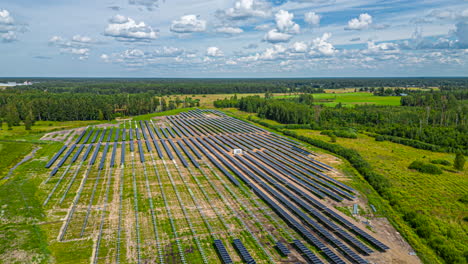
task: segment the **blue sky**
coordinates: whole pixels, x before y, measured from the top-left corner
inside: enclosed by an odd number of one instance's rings
[[[398,0],[159,0],[84,0],[76,1],[54,0],[0,0],[0,76],[75,77],[336,77],[421,76],[468,76],[468,0],[432,0],[420,1]]]

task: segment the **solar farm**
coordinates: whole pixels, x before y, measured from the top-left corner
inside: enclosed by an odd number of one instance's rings
[[[361,223],[335,209],[333,205],[355,201],[358,192],[333,176],[335,169],[296,142],[215,110],[197,110],[141,121],[123,120],[114,125],[86,127],[77,131],[46,164],[50,174],[44,176],[42,187],[48,193],[43,202],[49,218],[58,220],[62,224],[56,234],[58,242],[93,240],[89,263],[353,263],[370,263],[373,255],[389,254],[390,247]]]

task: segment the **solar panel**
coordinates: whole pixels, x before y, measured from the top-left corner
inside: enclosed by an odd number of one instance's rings
[[[73,144],[72,146],[66,153],[62,159],[57,165],[57,167],[61,167],[68,158],[71,153],[73,152],[76,147],[76,144]]]
[[[214,245],[216,250],[222,261],[222,263],[227,264],[232,264],[233,262],[224,245],[221,240],[217,239],[214,240]]]
[[[323,264],[323,262],[299,240],[294,240],[293,242],[294,244],[303,255],[306,259],[308,261],[311,263],[316,264]]]
[[[64,151],[67,147],[67,145],[64,145],[51,159],[46,165],[45,168],[50,168],[57,159]]]
[[[190,165],[188,163],[180,152],[172,141],[173,140],[168,139],[167,141],[169,142],[171,146],[174,150],[184,166],[187,167]]]
[[[138,146],[140,157],[140,162],[143,163],[145,162],[145,159],[142,145],[140,140],[138,140]]]
[[[106,143],[101,159],[98,169],[98,170],[102,170],[104,167],[105,162],[106,160],[106,156],[108,151],[109,145],[109,143]]]
[[[173,160],[174,158],[174,157],[171,151],[167,145],[164,139],[163,139],[160,141],[164,148],[170,160]]]
[[[94,165],[97,155],[98,155],[101,144],[102,143],[98,143],[91,159],[90,164],[93,165]]]
[[[242,259],[247,263],[251,264],[255,264],[256,263],[255,261],[250,254],[243,244],[239,239],[234,239],[233,242],[234,246],[239,253]]]
[[[93,146],[92,144],[89,144],[87,150],[86,150],[84,155],[83,156],[82,161],[84,162],[87,158],[88,157],[91,150]]]
[[[77,160],[85,145],[81,145],[77,151],[72,158],[71,162],[73,163],[74,162]]]
[[[282,242],[278,241],[276,243],[276,247],[281,255],[283,256],[287,256],[291,253],[290,251]]]
[[[122,142],[121,151],[121,165],[124,165],[125,161],[125,148],[126,142],[124,141]]]
[[[86,133],[88,131],[86,130],[85,129],[77,139],[75,142],[75,144],[78,144]]]
[[[110,165],[110,167],[114,167],[115,162],[115,158],[117,147],[117,142],[114,142],[113,147],[111,158]]]
[[[90,129],[89,132],[83,141],[83,144],[86,144],[88,141],[91,135],[94,131],[94,129]]]

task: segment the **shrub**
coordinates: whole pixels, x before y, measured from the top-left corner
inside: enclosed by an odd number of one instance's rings
[[[381,135],[377,135],[375,138],[376,141],[385,141],[385,137]]]
[[[465,194],[457,200],[460,202],[466,204],[468,204],[468,194]]]
[[[452,165],[451,164],[449,161],[441,159],[435,159],[437,160],[432,160],[431,163],[434,164],[438,164],[448,166]]]
[[[458,153],[457,152],[456,157],[454,161],[454,168],[460,171],[462,171],[464,169],[465,159],[464,155],[460,153]]]
[[[325,135],[330,136],[335,133],[331,130],[324,130],[320,132],[321,135]]]
[[[436,165],[432,164],[425,163],[421,161],[415,161],[411,163],[408,168],[410,169],[414,169],[418,171],[423,173],[434,174],[442,174],[442,170],[438,167]]]
[[[357,133],[352,129],[342,129],[338,130],[335,130],[334,133],[337,137],[348,138],[357,138]]]

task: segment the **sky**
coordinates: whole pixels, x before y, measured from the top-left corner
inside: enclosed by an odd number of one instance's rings
[[[316,77],[461,76],[468,76],[468,0],[219,0],[0,0],[0,77],[158,77],[219,78]]]

